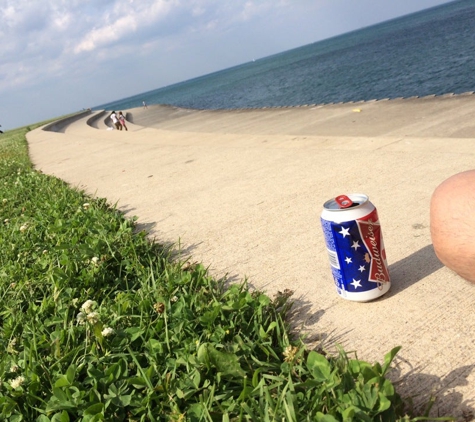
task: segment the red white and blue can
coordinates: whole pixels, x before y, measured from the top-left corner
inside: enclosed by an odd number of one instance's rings
[[[348,195],[341,195],[324,203],[321,215],[321,223],[337,293],[344,299],[362,302],[373,300],[385,294],[390,288],[390,280],[381,228],[376,208],[369,200],[367,195],[361,194],[350,194]]]

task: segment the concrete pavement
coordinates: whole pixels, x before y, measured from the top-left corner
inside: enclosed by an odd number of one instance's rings
[[[432,394],[438,398],[432,414],[452,414],[461,418],[475,411],[475,288],[441,265],[433,252],[429,229],[429,201],[434,188],[449,176],[475,167],[475,95],[463,95],[268,109],[203,111],[160,106],[127,110],[129,131],[107,130],[107,113],[96,112],[69,123],[58,132],[38,129],[28,134],[30,156],[36,168],[118,205],[129,216],[137,215],[141,225],[160,241],[177,243],[183,254],[210,267],[212,274],[235,281],[247,278],[251,286],[273,294],[288,288],[294,291],[295,309],[293,324],[299,332],[308,334],[310,341],[320,341],[331,351],[338,342],[348,351],[356,350],[360,359],[381,362],[385,353],[395,346],[402,345],[390,378],[398,382],[400,394],[412,396],[416,406],[426,403]],[[391,290],[380,299],[367,303],[350,302],[340,298],[335,291],[319,219],[323,203],[341,193],[364,192],[377,207],[382,227],[392,282]]]

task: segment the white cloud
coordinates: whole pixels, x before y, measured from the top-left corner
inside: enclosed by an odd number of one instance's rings
[[[92,51],[101,46],[107,45],[114,41],[121,39],[121,37],[136,30],[137,24],[133,16],[127,16],[119,19],[114,23],[108,26],[98,29],[94,29],[78,44],[74,50],[74,53],[78,54],[84,51]]]
[[[178,2],[163,0],[157,0],[153,1],[143,1],[139,2],[127,1],[117,1],[111,10],[105,9],[100,20],[96,19],[95,25],[90,28],[86,28],[86,33],[78,43],[73,51],[76,54],[86,51],[93,51],[101,47],[107,46],[123,40],[130,35],[148,28],[153,25],[159,25],[162,20],[164,20],[173,8],[178,6]],[[103,22],[102,26],[99,24]]]
[[[203,29],[223,31],[236,23],[260,17],[265,18],[265,13],[272,7],[276,8],[272,1],[174,0],[85,0],[81,1],[65,0],[44,0],[40,1],[22,0],[2,0],[0,4],[0,17],[2,24],[0,31],[0,41],[3,47],[0,51],[0,61],[5,64],[29,59],[40,55],[45,59],[62,57],[67,65],[67,58],[71,55],[87,52],[94,53],[99,49],[125,42],[141,42],[141,37],[167,37],[174,34],[185,34],[191,31],[196,32]]]
[[[270,3],[266,2],[246,1],[244,5],[240,14],[240,18],[245,21],[251,19],[256,16],[262,15],[271,7]]]
[[[73,19],[72,15],[69,13],[55,13],[57,14],[53,14],[52,18],[53,26],[60,32],[68,31],[67,30],[71,24]]]

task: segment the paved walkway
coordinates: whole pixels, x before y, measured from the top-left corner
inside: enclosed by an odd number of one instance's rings
[[[129,216],[138,215],[140,225],[161,241],[178,243],[184,255],[204,263],[217,276],[227,275],[232,281],[247,278],[253,287],[266,290],[270,295],[288,288],[295,291],[295,326],[314,340],[319,339],[331,350],[339,342],[349,351],[357,350],[359,359],[381,362],[385,353],[395,346],[402,345],[392,377],[399,382],[398,392],[414,396],[415,405],[427,402],[432,393],[438,397],[434,412],[463,416],[475,411],[475,288],[441,265],[433,252],[429,228],[429,201],[434,188],[446,178],[461,171],[475,168],[475,95],[463,95],[288,108],[223,111],[199,111],[160,106],[128,110],[129,131],[107,130],[107,114],[97,112],[55,127],[53,131],[38,129],[28,134],[31,159],[37,168],[117,204]],[[377,207],[382,225],[392,282],[391,291],[379,300],[367,303],[355,303],[340,298],[335,292],[319,220],[322,204],[340,193],[365,192]]]

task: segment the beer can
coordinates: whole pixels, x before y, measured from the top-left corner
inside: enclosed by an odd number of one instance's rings
[[[364,302],[370,301],[383,295],[390,289],[390,280],[381,228],[376,208],[369,200],[367,195],[355,193],[347,195],[340,195],[325,202],[321,216],[321,223],[330,262],[331,269],[337,292],[342,298],[353,301]]]

